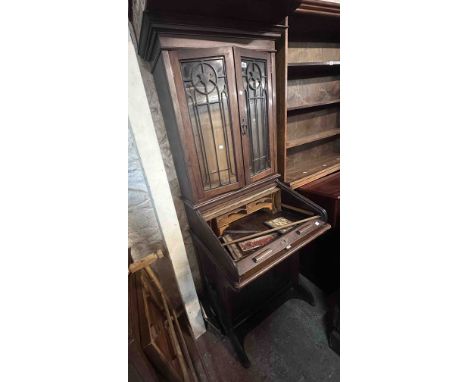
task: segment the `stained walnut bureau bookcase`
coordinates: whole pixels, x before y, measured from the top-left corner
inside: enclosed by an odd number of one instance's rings
[[[241,28],[198,26],[163,21],[145,14],[139,45],[139,55],[150,61],[193,240],[209,303],[204,310],[212,311],[223,332],[228,335],[243,365],[248,367],[249,361],[243,347],[243,336],[251,325],[287,292],[310,298],[297,284],[298,266],[297,251],[330,228],[325,210],[280,182],[277,168],[276,63],[276,42],[282,35],[284,25],[262,29],[258,24]]]

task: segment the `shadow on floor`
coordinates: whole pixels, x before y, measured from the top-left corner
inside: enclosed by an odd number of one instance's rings
[[[243,368],[238,361],[227,338],[208,332],[196,342],[204,362],[207,373],[210,381],[237,382],[269,381],[294,382],[305,381],[310,382],[339,381],[339,356],[328,347],[325,322],[326,307],[325,298],[321,292],[311,283],[317,303],[315,308],[302,300],[292,299],[287,301],[247,335],[244,342],[245,348],[252,364],[249,369]]]

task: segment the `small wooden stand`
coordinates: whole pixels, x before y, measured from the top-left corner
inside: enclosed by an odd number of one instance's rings
[[[158,278],[150,266],[159,258],[157,254],[152,254],[129,265],[129,276],[139,272],[138,282],[140,286],[139,301],[139,316],[141,320],[141,340],[144,351],[155,367],[159,370],[171,381],[198,382],[198,378],[189,353],[175,310],[171,306]]]

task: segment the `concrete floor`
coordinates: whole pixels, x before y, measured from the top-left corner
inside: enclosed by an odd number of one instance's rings
[[[197,347],[205,365],[205,370],[209,381],[241,382],[266,381],[296,382],[303,381],[311,382],[334,381],[339,381],[339,356],[328,347],[324,318],[326,311],[325,299],[321,291],[311,284],[317,302],[315,308],[302,300],[295,299],[289,300],[274,312],[257,327],[248,334],[244,342],[244,346],[252,364],[249,369],[243,368],[237,359],[228,340],[209,331],[197,341]]]

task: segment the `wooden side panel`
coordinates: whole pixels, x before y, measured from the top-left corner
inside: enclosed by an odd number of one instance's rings
[[[191,206],[186,206],[187,215],[191,229],[192,236],[195,245],[198,250],[198,254],[204,253],[209,257],[216,257],[216,262],[225,275],[228,280],[232,282],[238,282],[238,277],[237,270],[228,253],[225,251],[217,237],[212,230],[204,220],[198,211],[195,211]]]
[[[273,148],[272,150],[273,154],[272,159],[272,165],[273,173],[277,173],[278,169],[277,158],[277,138],[278,140],[277,133],[277,97],[276,74],[276,53],[270,53],[271,62],[269,68],[271,75],[271,83],[272,95],[271,100],[272,104],[271,109],[271,116],[270,114],[271,121],[270,125],[271,131],[271,143]]]
[[[194,200],[197,196],[197,190],[195,181],[185,165],[187,159],[184,152],[181,142],[180,131],[182,128],[182,122],[179,107],[175,90],[175,86],[167,52],[164,52],[159,58],[153,74],[165,123],[166,129],[170,144],[178,179],[182,193],[187,199]]]
[[[284,177],[286,169],[286,147],[287,125],[287,105],[286,101],[287,93],[287,84],[288,74],[287,70],[288,54],[288,30],[286,29],[282,35],[281,39],[276,44],[276,87],[277,123],[277,160],[279,173]],[[288,21],[286,17],[285,23],[287,26]]]

